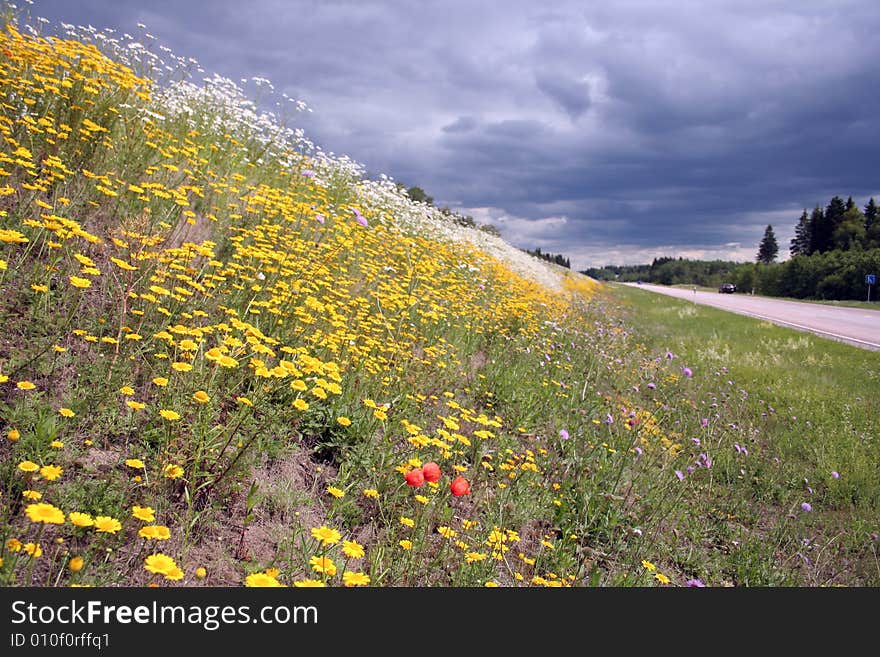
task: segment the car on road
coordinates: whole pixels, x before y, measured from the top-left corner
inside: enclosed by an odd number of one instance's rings
[[[731,283],[723,283],[719,289],[719,293],[736,293],[736,285]]]

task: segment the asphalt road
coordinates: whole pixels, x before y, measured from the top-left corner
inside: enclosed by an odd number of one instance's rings
[[[740,293],[728,294],[654,285],[629,283],[628,285],[694,302],[761,319],[792,328],[809,332],[871,350],[880,350],[880,311],[783,300]]]

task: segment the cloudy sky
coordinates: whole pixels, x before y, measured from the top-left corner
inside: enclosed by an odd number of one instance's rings
[[[195,58],[205,70],[237,80],[257,76],[270,79],[277,90],[307,103],[314,112],[297,115],[296,121],[323,150],[346,154],[364,164],[372,176],[383,172],[406,184],[422,186],[437,202],[497,226],[511,244],[569,255],[574,268],[646,262],[660,255],[753,260],[766,224],[773,224],[784,257],[801,209],[826,204],[832,195],[853,196],[860,205],[880,193],[877,162],[880,152],[880,5],[874,0],[554,0],[545,4],[528,0],[34,0],[32,15],[143,36],[139,23],[178,55]]]

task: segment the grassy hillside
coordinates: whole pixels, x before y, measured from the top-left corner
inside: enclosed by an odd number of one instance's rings
[[[23,21],[0,32],[0,524],[0,582],[7,585],[293,585],[466,586],[863,584],[880,582],[873,523],[877,517],[876,420],[834,390],[853,368],[863,368],[876,396],[877,362],[849,348],[810,344],[810,364],[821,384],[799,398],[757,347],[747,362],[766,377],[746,383],[721,343],[704,352],[684,320],[699,312],[713,327],[729,321],[686,305],[667,313],[633,292],[602,289],[591,279],[548,265],[483,232],[454,225],[432,207],[411,202],[389,179],[367,180],[356,162],[326,154],[274,115],[263,113],[232,82],[214,77],[197,86],[185,77],[186,62],[169,56],[173,68],[134,41],[70,30],[63,38],[42,38]],[[829,412],[814,434],[820,402]],[[785,393],[785,407],[768,394]]]

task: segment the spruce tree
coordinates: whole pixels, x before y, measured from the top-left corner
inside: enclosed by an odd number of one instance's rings
[[[830,235],[826,236],[827,232],[824,211],[818,204],[812,212],[810,216],[809,227],[809,247],[806,256],[826,250],[825,245],[830,239]]]
[[[810,252],[810,219],[806,210],[804,210],[795,229],[795,234],[790,243],[790,253],[792,256],[803,255],[808,255]]]
[[[771,225],[767,225],[765,232],[759,247],[758,253],[756,258],[759,263],[768,264],[772,263],[775,259],[778,253],[778,243]]]
[[[835,233],[839,227],[847,210],[847,205],[840,196],[835,196],[831,200],[824,213],[824,222],[820,237],[819,251],[822,252],[832,250],[836,247],[833,242]]]
[[[872,197],[866,205],[864,209],[865,223],[865,246],[867,249],[876,248],[880,248],[880,210]]]

